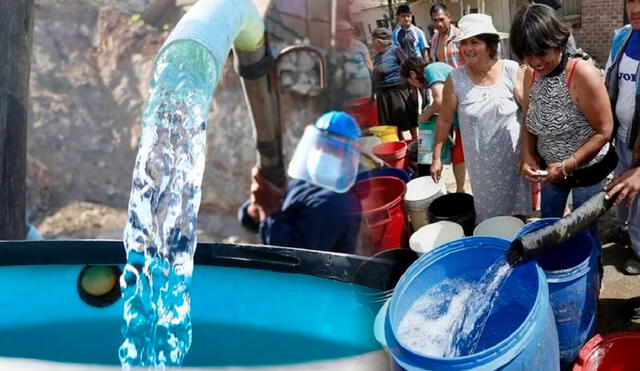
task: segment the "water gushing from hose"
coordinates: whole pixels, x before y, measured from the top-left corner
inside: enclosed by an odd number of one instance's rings
[[[128,219],[123,236],[127,253],[127,264],[121,278],[121,285],[125,302],[123,333],[125,339],[120,348],[119,355],[123,368],[179,366],[188,352],[192,337],[189,288],[193,267],[193,257],[196,244],[196,229],[204,165],[208,108],[222,68],[234,41],[236,48],[249,51],[257,49],[261,45],[264,35],[264,24],[255,6],[250,0],[200,0],[180,21],[163,46],[157,56],[148,104],[142,119],[142,132],[134,169]]]

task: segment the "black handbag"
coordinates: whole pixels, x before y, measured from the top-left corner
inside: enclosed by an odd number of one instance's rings
[[[598,183],[607,177],[610,173],[614,171],[618,162],[618,157],[614,145],[610,142],[608,151],[600,161],[594,164],[581,168],[575,170],[560,181],[552,183],[558,186],[568,188],[592,186]]]

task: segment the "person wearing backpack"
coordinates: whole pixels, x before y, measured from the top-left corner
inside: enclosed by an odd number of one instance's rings
[[[616,148],[620,161],[615,172],[617,178],[622,179],[624,173],[638,167],[640,155],[640,110],[637,105],[640,100],[640,86],[638,82],[638,73],[640,69],[640,0],[627,0],[626,9],[630,23],[617,31],[613,38],[609,59],[607,63],[605,80],[611,103],[615,113],[615,138]],[[627,189],[620,193],[623,199],[628,197],[628,202],[619,203],[616,211],[619,223],[628,231],[634,256],[626,261],[623,268],[625,273],[633,275],[640,275],[640,203],[635,194],[629,194]],[[638,302],[638,318],[640,318],[640,300]],[[627,175],[634,172],[630,171]]]
[[[375,29],[372,33],[372,41],[373,49],[377,53],[374,58],[373,81],[373,91],[376,96],[379,121],[381,125],[392,125],[398,127],[401,139],[417,139],[418,114],[416,105],[412,103],[408,86],[405,80],[400,76],[400,66],[403,60],[407,59],[407,55],[400,47],[391,45],[391,33],[388,29],[380,27]],[[404,138],[403,131],[410,131],[410,138]]]

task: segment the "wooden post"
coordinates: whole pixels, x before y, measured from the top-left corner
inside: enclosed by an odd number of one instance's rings
[[[1,0],[0,5],[0,240],[19,239],[24,239],[26,235],[25,215],[26,147],[27,109],[28,105],[30,64],[33,30],[33,20],[34,0]]]

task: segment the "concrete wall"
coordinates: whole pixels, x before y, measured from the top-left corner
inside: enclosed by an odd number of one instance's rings
[[[623,26],[624,12],[624,0],[582,0],[581,5],[580,14],[565,14],[566,19],[572,24],[574,36],[579,47],[593,57],[599,65],[603,67],[606,62],[611,42],[612,35],[615,30]],[[527,0],[518,0],[511,3],[512,18],[520,6],[527,3]]]

